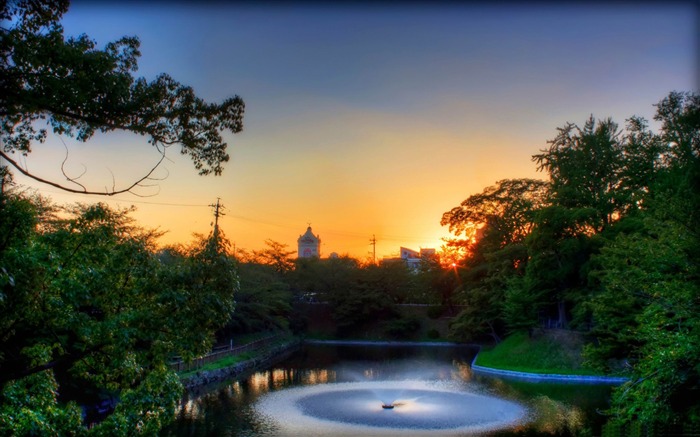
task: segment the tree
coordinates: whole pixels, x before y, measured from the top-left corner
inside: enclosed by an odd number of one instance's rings
[[[526,242],[529,259],[523,280],[518,282],[522,290],[512,289],[511,295],[526,294],[518,298],[526,305],[537,305],[542,311],[542,316],[555,320],[557,326],[565,327],[579,303],[583,302],[590,293],[588,275],[590,258],[602,245],[601,235],[616,222],[636,209],[639,205],[634,193],[639,191],[637,186],[626,186],[624,182],[637,183],[642,182],[630,177],[628,152],[635,148],[625,146],[628,139],[644,136],[644,124],[630,124],[635,129],[627,137],[610,118],[598,121],[591,116],[582,127],[569,123],[558,129],[557,137],[548,142],[550,146],[531,158],[538,164],[538,170],[548,172],[551,186],[548,205],[540,209],[534,217],[534,227]],[[534,303],[528,296],[539,296]],[[516,306],[512,312],[517,315],[520,311]]]
[[[488,239],[490,245],[500,248],[513,242],[520,241],[529,234],[532,227],[532,221],[531,212],[542,205],[545,201],[548,190],[548,185],[545,181],[530,179],[499,180],[494,186],[488,187],[481,193],[470,196],[458,206],[442,215],[441,226],[449,225],[449,231],[458,237],[463,236],[472,245]]]
[[[0,252],[0,434],[83,434],[87,432],[76,404],[94,404],[104,397],[118,398],[120,402],[104,421],[90,429],[91,434],[127,434],[137,429],[152,434],[171,419],[182,388],[176,375],[166,365],[174,354],[190,358],[206,353],[212,345],[214,331],[226,321],[233,309],[234,293],[238,284],[234,266],[216,242],[206,239],[184,256],[165,263],[156,255],[154,241],[158,233],[138,228],[128,215],[131,210],[113,210],[102,204],[76,206],[49,216],[40,203],[12,192],[0,195],[0,221],[9,233]]]
[[[451,232],[464,237],[463,243],[467,248],[467,256],[464,261],[463,282],[460,295],[460,303],[466,307],[452,323],[454,335],[465,340],[473,340],[488,336],[498,341],[503,334],[508,314],[504,312],[506,300],[506,292],[514,277],[523,275],[528,258],[525,240],[532,230],[534,223],[534,212],[546,205],[549,185],[545,181],[530,179],[499,180],[496,185],[488,187],[481,193],[470,196],[458,206],[443,214],[441,225],[449,225]]]
[[[596,345],[587,347],[586,356],[602,368],[613,359],[623,357],[632,367],[632,380],[617,390],[614,397],[613,412],[617,418],[626,421],[639,421],[645,424],[700,423],[700,405],[697,401],[700,389],[700,298],[698,294],[700,273],[697,254],[698,238],[680,223],[649,216],[644,221],[644,231],[631,235],[620,234],[611,245],[605,247],[597,258],[601,265],[599,272],[606,290],[593,300],[596,325],[592,333],[597,339]]]
[[[240,289],[236,295],[236,308],[232,314],[231,319],[221,333],[229,336],[237,334],[269,331],[275,329],[286,329],[291,311],[291,303],[292,297],[289,285],[281,274],[269,265],[252,262],[242,262],[237,265],[240,278]]]
[[[443,300],[441,294],[441,279],[449,267],[451,273],[452,268],[450,259],[450,264],[443,266],[442,259],[445,254],[441,252],[431,256],[422,256],[416,272],[413,272],[414,277],[408,290],[406,298],[408,303],[417,304],[428,304],[435,305],[440,304]]]
[[[601,284],[601,290],[591,300],[594,325],[592,334],[597,341],[586,350],[588,358],[602,368],[612,359],[624,357],[631,367],[631,381],[615,391],[611,410],[616,420],[641,423],[647,425],[700,424],[700,404],[697,400],[700,392],[700,298],[700,225],[698,219],[700,203],[700,97],[696,94],[672,92],[658,104],[655,119],[662,123],[660,133],[644,136],[646,151],[658,147],[659,153],[653,160],[655,168],[634,227],[618,233],[608,240],[594,260],[599,266],[591,273]]]
[[[320,259],[315,257],[307,258],[297,258],[291,278],[292,288],[297,299],[304,300],[327,301],[336,293],[343,293],[354,288],[360,266],[359,261],[348,256],[341,256],[336,258]]]
[[[0,17],[10,27],[1,29],[0,61],[0,155],[17,171],[35,180],[67,191],[103,195],[112,195],[134,190],[150,179],[165,157],[166,149],[175,144],[181,144],[181,153],[189,155],[200,174],[222,174],[223,164],[230,159],[219,131],[225,130],[235,133],[241,131],[244,103],[238,96],[227,99],[220,104],[210,104],[197,97],[191,87],[183,85],[164,73],[151,82],[132,76],[138,67],[140,41],[135,37],[124,37],[108,44],[101,50],[85,35],[65,39],[60,20],[68,8],[68,0],[40,2],[29,0],[4,1]],[[125,131],[141,135],[158,150],[160,158],[150,171],[137,180],[105,191],[92,191],[64,172],[68,184],[47,180],[23,167],[15,156],[30,154],[32,142],[44,142],[47,137],[47,128],[37,126],[45,120],[55,134],[73,136],[80,141],[87,141],[97,132]]]
[[[591,116],[582,127],[569,123],[558,129],[559,133],[553,140],[549,141],[550,146],[532,158],[538,165],[538,171],[547,171],[551,184],[551,197],[553,204],[575,211],[578,220],[571,223],[579,228],[571,230],[578,234],[585,232],[600,232],[629,207],[629,201],[621,193],[621,174],[625,164],[625,157],[622,136],[617,124],[610,119],[597,121]]]
[[[291,272],[294,268],[294,261],[292,255],[297,252],[288,250],[288,245],[268,239],[265,242],[266,248],[258,251],[253,251],[251,255],[247,257],[248,261],[270,266],[278,273],[282,275],[285,275]]]

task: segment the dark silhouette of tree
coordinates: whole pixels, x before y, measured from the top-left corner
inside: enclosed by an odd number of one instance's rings
[[[125,37],[107,44],[104,49],[97,49],[94,41],[84,34],[66,39],[59,21],[68,8],[68,0],[51,0],[43,2],[29,0],[4,1],[0,16],[4,26],[0,32],[0,155],[15,170],[37,181],[71,192],[101,195],[113,195],[126,192],[132,192],[154,180],[154,173],[163,161],[169,147],[178,143],[182,154],[189,155],[201,175],[220,174],[229,158],[220,131],[240,132],[245,105],[239,96],[226,99],[220,104],[207,103],[195,95],[192,88],[181,84],[166,74],[162,74],[152,81],[134,77],[138,64],[140,42],[137,37]],[[67,182],[48,180],[22,166],[16,155],[29,155],[33,142],[45,142],[48,127],[56,134],[74,137],[80,141],[87,141],[97,132],[125,131],[143,136],[157,151],[160,157],[146,174],[134,181],[102,191],[87,189],[77,178],[65,174],[64,162],[60,165]]]
[[[488,336],[498,341],[505,332],[505,325],[518,325],[508,313],[508,305],[515,306],[514,295],[508,295],[507,291],[513,279],[523,276],[528,259],[525,239],[533,229],[535,211],[543,207],[547,201],[549,183],[541,180],[527,179],[500,180],[482,192],[469,197],[458,206],[443,214],[441,223],[449,226],[451,232],[462,237],[467,250],[467,255],[460,270],[463,283],[457,301],[466,307],[451,324],[455,337],[470,341]],[[522,318],[522,304],[512,313]],[[529,309],[537,308],[534,303],[530,301]]]

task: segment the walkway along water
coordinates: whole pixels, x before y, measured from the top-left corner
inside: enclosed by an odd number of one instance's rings
[[[229,356],[241,355],[246,352],[256,352],[253,357],[230,366],[211,370],[200,370],[195,373],[181,378],[184,387],[189,390],[204,385],[237,377],[247,372],[265,368],[286,358],[301,346],[301,339],[291,338],[284,342],[285,335],[274,335],[241,346],[212,352],[189,363],[185,363],[181,361],[171,363],[171,367],[178,372],[180,367],[185,371],[200,369],[205,365]]]
[[[233,347],[232,343],[229,347],[217,348],[203,356],[195,359],[188,363],[177,357],[170,363],[170,367],[177,372],[186,372],[194,369],[198,369],[207,364],[229,356],[234,356],[242,354],[246,352],[257,350],[273,343],[281,338],[280,334],[276,334],[239,346]]]

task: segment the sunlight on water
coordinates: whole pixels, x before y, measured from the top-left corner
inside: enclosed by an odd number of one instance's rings
[[[320,370],[309,372],[305,379],[305,383],[310,384],[316,384],[327,383],[335,379],[335,373],[325,369]]]

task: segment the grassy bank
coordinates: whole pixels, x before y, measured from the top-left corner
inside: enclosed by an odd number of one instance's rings
[[[544,374],[581,375],[603,375],[593,370],[583,367],[583,361],[581,355],[583,342],[571,336],[540,335],[531,337],[526,333],[515,333],[493,348],[485,348],[479,353],[475,364],[486,367],[504,370]]]
[[[216,360],[190,370],[178,372],[178,376],[183,380],[194,375],[199,372],[204,372],[221,369],[234,366],[240,363],[263,355],[269,350],[294,340],[294,336],[290,334],[281,336],[276,340],[258,349],[248,351],[232,355],[228,355]],[[240,345],[251,343],[271,335],[271,333],[260,333],[258,334],[251,334],[247,336],[236,337],[235,344]]]
[[[178,376],[183,379],[187,378],[199,372],[215,370],[233,366],[239,363],[250,359],[255,356],[255,352],[247,352],[237,355],[224,357],[216,361],[204,365],[198,368],[183,372],[179,372]]]

